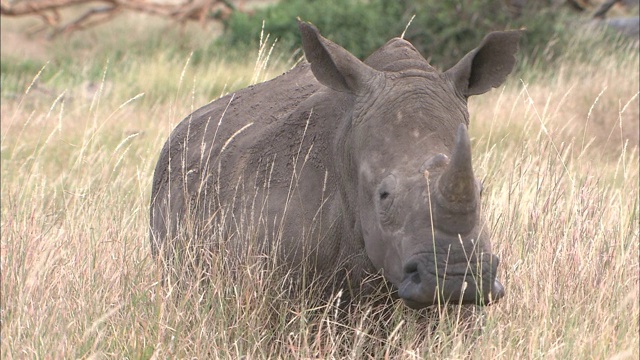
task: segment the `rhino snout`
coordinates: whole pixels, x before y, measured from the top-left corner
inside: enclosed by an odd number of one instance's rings
[[[403,280],[398,289],[398,295],[409,307],[418,309],[439,303],[489,305],[503,297],[505,293],[504,287],[496,278],[497,268],[499,261],[498,257],[492,254],[482,254],[481,259],[474,263],[453,264],[441,263],[436,265],[435,261],[425,256],[415,256],[405,264]]]
[[[503,286],[499,281],[497,278],[496,278],[491,289],[491,296],[489,304],[493,304],[492,303],[497,301],[502,298],[505,294],[505,290]]]

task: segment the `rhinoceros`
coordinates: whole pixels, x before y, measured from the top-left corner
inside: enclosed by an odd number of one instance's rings
[[[363,283],[377,273],[381,286],[367,285],[371,288],[386,288],[390,298],[401,298],[408,307],[417,309],[440,303],[488,305],[504,296],[504,289],[497,277],[498,258],[491,250],[489,228],[481,209],[482,184],[473,175],[467,97],[481,94],[501,85],[514,67],[520,31],[493,32],[449,70],[441,72],[432,67],[406,39],[394,38],[363,61],[323,36],[313,24],[298,21],[306,61],[274,79],[226,95],[196,110],[176,126],[160,153],[153,180],[150,211],[150,233],[152,253],[157,256],[174,243],[188,223],[200,239],[224,238],[230,252],[225,256],[236,256],[248,247],[256,248],[293,270],[302,268],[317,278],[332,277],[331,286],[362,295]]]

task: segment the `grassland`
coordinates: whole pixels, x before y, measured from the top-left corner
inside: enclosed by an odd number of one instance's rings
[[[442,310],[438,322],[394,304],[390,316],[381,319],[365,304],[348,319],[338,317],[330,305],[314,310],[303,294],[288,299],[282,290],[283,280],[253,267],[242,268],[239,280],[233,281],[221,266],[205,291],[196,285],[176,297],[172,289],[159,286],[160,270],[150,255],[147,233],[149,198],[153,168],[163,142],[180,119],[221,94],[276,75],[292,66],[292,54],[273,54],[268,62],[256,51],[251,57],[218,52],[201,30],[187,29],[183,36],[145,18],[121,22],[36,47],[32,52],[20,53],[2,43],[1,138],[1,349],[2,358],[266,358],[374,358],[638,359],[639,288],[638,47],[577,39],[564,58],[545,64],[531,61],[503,87],[470,102],[475,171],[485,179],[484,204],[493,229],[493,246],[502,261],[501,276],[508,296],[482,312],[470,308],[473,331],[468,330],[457,309]],[[26,28],[29,22],[2,21],[3,35]]]

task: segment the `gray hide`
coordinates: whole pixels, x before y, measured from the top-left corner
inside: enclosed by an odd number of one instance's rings
[[[156,256],[172,246],[185,224],[194,224],[200,239],[224,238],[237,257],[249,247],[271,254],[289,269],[298,269],[304,265],[317,278],[330,278],[332,285],[347,287],[350,293],[361,293],[365,277],[381,273],[392,290],[410,307],[419,308],[438,303],[487,304],[502,297],[505,291],[496,278],[498,259],[491,251],[488,227],[481,212],[480,200],[481,186],[473,175],[468,125],[467,98],[501,85],[514,66],[520,32],[493,32],[449,71],[439,73],[406,41],[395,37],[363,62],[338,45],[322,37],[313,25],[299,22],[306,61],[273,80],[243,89],[202,107],[182,121],[171,134],[160,155],[153,182],[150,218],[152,251]]]

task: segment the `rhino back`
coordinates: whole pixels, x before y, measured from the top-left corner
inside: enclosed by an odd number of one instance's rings
[[[282,221],[283,211],[302,215],[310,221],[314,218],[324,195],[330,191],[327,186],[328,165],[331,161],[327,158],[332,129],[326,127],[319,113],[336,110],[339,106],[329,105],[313,96],[320,87],[305,63],[270,81],[249,87],[219,99],[199,109],[182,121],[174,130],[163,148],[155,171],[152,190],[151,223],[151,238],[154,251],[168,239],[176,235],[183,217],[190,212],[203,221],[211,218],[222,204],[242,212],[242,208],[259,206],[260,210],[271,215],[261,221],[281,222],[279,228],[270,231],[281,231],[281,237],[300,239],[300,231],[309,231]],[[291,181],[294,171],[299,175],[294,185]],[[287,244],[289,250],[297,244]],[[267,193],[271,200],[266,202]]]

